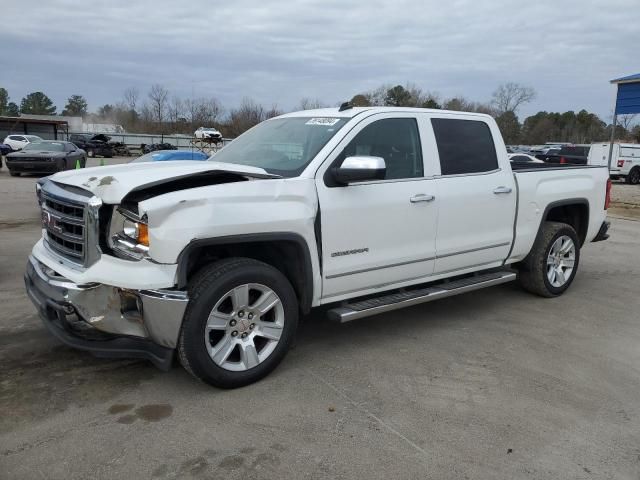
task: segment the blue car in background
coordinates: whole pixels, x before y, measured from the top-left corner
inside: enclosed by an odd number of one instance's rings
[[[206,161],[210,156],[200,151],[182,150],[157,150],[159,151],[154,151],[141,156],[129,163],[137,163],[152,162],[165,161],[188,160]]]

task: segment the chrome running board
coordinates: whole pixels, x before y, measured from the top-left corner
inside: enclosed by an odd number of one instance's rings
[[[513,270],[501,271],[477,275],[461,279],[434,284],[421,288],[409,290],[401,290],[375,297],[350,303],[344,303],[337,307],[331,309],[327,312],[330,319],[343,323],[365,317],[383,313],[464,293],[516,280],[517,275]]]

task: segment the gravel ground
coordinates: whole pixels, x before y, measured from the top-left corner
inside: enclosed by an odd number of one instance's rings
[[[640,185],[630,185],[620,182],[614,182],[611,197],[612,203],[610,213],[625,217],[640,218]]]

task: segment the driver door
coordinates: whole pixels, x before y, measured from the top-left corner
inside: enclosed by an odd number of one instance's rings
[[[332,302],[355,292],[368,293],[398,283],[415,280],[432,274],[434,266],[438,201],[435,181],[426,176],[420,137],[419,120],[417,115],[392,113],[374,115],[362,121],[343,140],[316,175],[316,184],[319,197],[322,240],[322,298]],[[349,156],[376,156],[385,159],[386,170],[385,179],[360,182],[341,187],[332,182],[332,168],[338,166]]]

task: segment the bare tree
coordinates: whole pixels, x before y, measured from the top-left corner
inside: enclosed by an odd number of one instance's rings
[[[637,114],[624,114],[622,115],[618,115],[617,119],[618,125],[620,125],[624,130],[630,134],[633,128]]]
[[[139,98],[139,90],[135,87],[128,87],[123,93],[123,99],[126,106],[132,111],[136,111],[137,102]]]
[[[264,114],[264,119],[267,119],[275,117],[283,114],[284,112],[278,108],[277,104],[274,103],[271,107],[271,108],[265,111]],[[320,107],[315,107],[318,108]]]
[[[159,84],[154,84],[149,91],[148,96],[151,103],[150,107],[153,112],[153,116],[159,127],[161,128],[164,117],[167,107],[169,93],[168,90]]]
[[[498,114],[501,114],[510,111],[515,113],[520,106],[533,100],[536,96],[535,90],[531,87],[526,86],[513,82],[508,82],[501,85],[493,92],[491,104],[496,108]]]
[[[151,124],[153,123],[154,117],[154,113],[151,106],[146,102],[140,107],[140,119],[143,123],[142,127],[146,129],[150,128]]]
[[[138,119],[137,106],[140,93],[136,87],[128,87],[123,93],[123,100],[122,105],[124,109],[128,111],[128,114],[121,119],[125,121],[121,124],[126,125],[128,130],[134,128],[136,123]]]
[[[184,108],[193,129],[203,126],[215,126],[220,123],[220,119],[224,113],[224,109],[218,100],[213,97],[209,99],[205,98],[189,99],[184,102]]]
[[[173,125],[173,127],[175,130],[181,118],[185,121],[184,116],[184,104],[182,100],[177,96],[173,96],[170,101],[167,109],[168,115],[168,119]]]
[[[313,99],[305,97],[300,100],[297,110],[306,110],[317,109],[325,107],[326,105],[322,103],[319,99]]]
[[[233,109],[230,111],[228,123],[228,134],[232,137],[237,136],[265,119],[265,112],[263,106],[248,98],[244,98],[241,104],[237,109]]]

